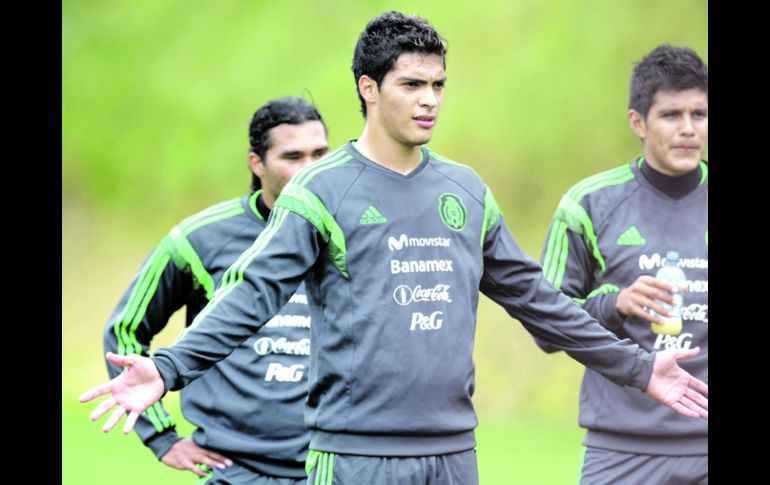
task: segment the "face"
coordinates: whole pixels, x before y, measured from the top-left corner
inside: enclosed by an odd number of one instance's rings
[[[659,91],[654,98],[646,119],[642,118],[641,114],[633,110],[629,110],[629,119],[632,129],[636,135],[643,139],[645,159],[652,167],[662,173],[672,176],[679,176],[695,169],[698,165],[707,146],[708,138],[708,96],[704,91],[695,88],[681,91]]]
[[[327,134],[321,121],[314,120],[298,124],[282,124],[274,127],[269,131],[270,145],[263,161],[254,153],[250,154],[249,163],[252,170],[260,179],[263,187],[263,199],[267,206],[271,208],[273,203],[292,176],[301,168],[325,155],[328,151]]]
[[[382,135],[404,146],[411,147],[427,143],[431,138],[443,100],[443,94],[446,77],[442,59],[438,54],[403,53],[397,58],[394,68],[387,73],[372,95],[374,103],[366,108]]]

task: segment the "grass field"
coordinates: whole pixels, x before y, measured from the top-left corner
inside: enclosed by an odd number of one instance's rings
[[[485,423],[481,417],[482,423],[477,430],[477,453],[481,485],[538,484],[575,484],[580,457],[582,431],[574,425],[545,421]],[[151,485],[155,484],[174,485],[193,485],[195,478],[190,472],[176,471],[155,460],[150,451],[143,446],[135,435],[123,436],[117,429],[107,434],[101,433],[101,423],[89,422],[88,415],[94,407],[90,404],[81,404],[68,400],[62,404],[62,484],[70,484]],[[172,414],[179,418],[177,399],[173,396],[164,400]],[[180,433],[189,435],[193,426],[178,418]]]

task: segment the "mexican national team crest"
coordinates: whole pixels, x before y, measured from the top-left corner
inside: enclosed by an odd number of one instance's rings
[[[455,231],[462,231],[466,225],[467,221],[467,210],[461,198],[455,194],[451,193],[444,193],[439,196],[439,213],[442,220],[446,226]]]

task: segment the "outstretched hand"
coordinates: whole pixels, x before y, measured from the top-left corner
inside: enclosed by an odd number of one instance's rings
[[[671,408],[683,415],[694,418],[702,417],[708,421],[708,385],[702,381],[694,377],[680,367],[676,361],[693,359],[700,351],[699,347],[687,350],[668,350],[656,352],[653,367],[653,373],[646,391],[649,396]]]
[[[111,393],[111,396],[96,407],[90,416],[90,420],[97,420],[117,404],[117,408],[112,413],[102,428],[104,432],[109,432],[126,412],[129,412],[123,428],[123,433],[128,434],[133,428],[140,414],[160,399],[164,392],[164,385],[160,375],[153,361],[149,358],[134,354],[125,356],[115,354],[110,352],[105,355],[109,363],[126,368],[121,374],[108,382],[90,389],[80,396],[80,403],[87,402],[99,396]]]

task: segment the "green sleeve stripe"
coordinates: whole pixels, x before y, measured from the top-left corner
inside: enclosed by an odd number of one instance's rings
[[[166,427],[172,427],[176,425],[175,419],[174,419],[172,415],[164,411],[160,401],[159,400],[156,404],[156,405],[158,412],[162,414],[165,418],[165,423]]]
[[[273,208],[266,228],[257,238],[250,248],[245,251],[228,269],[225,273],[219,287],[215,290],[214,297],[195,318],[189,327],[183,330],[177,340],[182,339],[190,329],[194,328],[230,293],[243,281],[243,273],[245,269],[251,262],[267,245],[286,218],[288,212],[281,208]]]
[[[329,243],[329,256],[337,268],[345,278],[349,278],[346,262],[346,241],[342,229],[332,215],[326,208],[321,200],[313,193],[304,187],[289,182],[275,203],[275,207],[281,207],[302,217],[315,227],[321,235],[325,242]]]
[[[547,280],[553,284],[555,279],[555,270],[556,266],[554,257],[556,250],[557,244],[566,233],[567,226],[565,222],[555,218],[554,220],[549,238],[543,266],[543,272]]]
[[[171,259],[171,255],[164,254],[159,264],[159,269],[152,274],[152,278],[149,279],[149,286],[144,296],[138,309],[133,318],[128,334],[131,340],[131,344],[133,345],[133,353],[141,353],[141,346],[136,338],[136,329],[144,316],[146,312],[147,307],[155,294],[156,290],[164,269]]]
[[[499,223],[501,214],[500,210],[488,185],[486,188],[484,204],[484,226],[482,232],[480,244],[483,250],[483,243],[486,237],[493,228]]]
[[[560,289],[562,284],[566,268],[567,259],[569,248],[569,239],[567,235],[566,231],[564,231],[561,241],[561,245],[559,257],[553,284],[555,288]]]
[[[238,210],[243,210],[239,199],[233,199],[219,203],[185,219],[180,224],[183,233],[186,235],[199,226],[198,224],[202,221],[213,217],[216,221],[224,213],[232,212]]]
[[[341,147],[329,154],[328,154],[317,161],[309,164],[301,169],[292,177],[292,181],[297,184],[304,185],[310,181],[316,174],[331,167],[329,166],[336,164],[342,160],[346,161],[352,159],[352,155],[349,154]]]
[[[613,178],[626,173],[630,172],[630,167],[624,165],[613,169],[607,170],[586,178],[580,181],[571,188],[568,192],[570,195],[579,193],[584,191],[586,187],[589,187],[598,183],[600,183],[604,180]]]
[[[159,401],[152,405],[150,409],[153,409],[163,429],[166,429],[174,425],[173,419],[170,415],[165,412]]]
[[[210,300],[213,296],[215,288],[215,283],[213,278],[205,268],[198,254],[178,226],[170,231],[169,238],[176,250],[189,267],[194,277],[201,285],[204,289],[206,293],[206,297]]]
[[[599,287],[591,292],[584,298],[574,298],[572,299],[582,306],[589,298],[595,297],[600,294],[607,294],[620,291],[620,288],[618,286],[610,284],[604,284]]]
[[[169,254],[162,250],[160,245],[154,252],[142,269],[125,307],[122,314],[118,318],[114,328],[118,343],[118,354],[127,355],[134,353],[141,354],[142,348],[136,337],[136,328],[143,317],[147,307],[155,293],[159,280],[171,258]],[[143,413],[158,432],[175,425],[174,418],[164,412],[161,405],[157,403]]]
[[[321,452],[318,465],[318,468],[315,475],[314,485],[323,485],[323,476],[325,472],[327,460],[327,452]]]
[[[313,469],[316,465],[318,461],[319,455],[320,457],[320,452],[310,449],[307,456],[305,463],[305,471],[307,475],[310,475]]]
[[[699,185],[701,185],[707,180],[708,174],[708,165],[706,162],[702,161],[701,160],[700,164],[702,175]]]
[[[603,271],[605,270],[605,263],[598,246],[598,240],[594,230],[592,221],[585,209],[568,195],[564,195],[561,200],[554,217],[563,220],[571,230],[583,236],[591,251]]]
[[[287,216],[287,212],[283,210],[276,211],[275,205],[271,213],[271,217],[267,227],[258,237],[249,249],[248,248],[228,270],[233,270],[229,276],[228,284],[236,284],[243,280],[244,271],[257,255],[265,248]]]
[[[350,155],[344,150],[344,145],[335,150],[315,162],[309,164],[298,171],[292,179],[295,183],[299,183],[311,173],[318,169],[326,166],[339,160],[346,155]]]
[[[164,428],[156,414],[154,407],[150,407],[141,414],[146,417],[151,423],[159,434],[161,432],[165,429]]]
[[[588,178],[580,182],[571,188],[567,193],[574,201],[579,201],[587,194],[612,185],[618,185],[634,179],[634,175],[629,165],[625,165],[614,169],[609,170]]]
[[[127,355],[133,352],[131,342],[133,340],[128,333],[129,324],[133,320],[141,301],[156,273],[162,273],[169,258],[167,254],[159,248],[157,248],[142,269],[138,277],[130,295],[122,312],[118,317],[114,328],[118,344],[118,353],[121,355]]]
[[[318,460],[318,469],[316,472],[314,482],[315,485],[332,485],[333,481],[333,473],[335,454],[330,452],[318,452],[319,459]]]
[[[298,181],[300,185],[307,185],[314,177],[322,172],[345,164],[352,160],[353,156],[345,153],[337,160],[330,160],[321,166],[317,162],[313,164],[309,165],[313,170],[309,170],[305,175],[301,181]]]
[[[617,286],[612,284],[606,283],[597,288],[587,295],[586,300],[595,297],[600,294],[607,294],[620,291],[620,288]]]
[[[333,453],[329,453],[329,467],[328,469],[326,485],[333,485],[333,476],[334,468],[335,454]]]
[[[182,231],[186,236],[198,229],[207,225],[243,214],[246,210],[240,205],[225,212],[225,211],[216,214],[212,214],[205,218],[197,220],[194,224],[185,225],[182,227]]]

